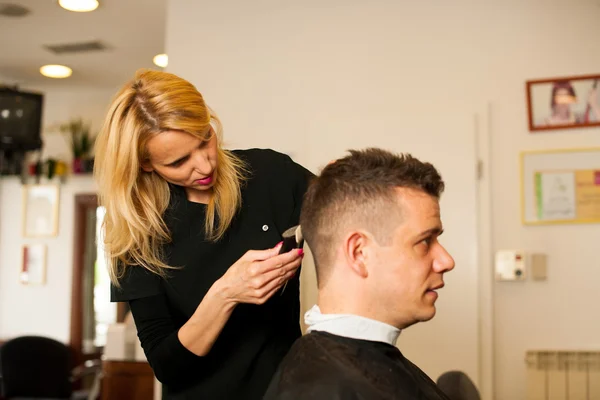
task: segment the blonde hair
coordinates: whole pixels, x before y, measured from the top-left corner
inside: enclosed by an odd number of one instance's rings
[[[99,189],[99,202],[106,210],[104,222],[104,242],[108,260],[111,281],[118,286],[127,266],[135,264],[163,277],[167,269],[176,267],[165,264],[161,250],[163,245],[171,240],[169,231],[163,218],[170,201],[169,184],[155,172],[142,171],[142,163],[148,159],[146,144],[151,137],[164,131],[175,130],[186,132],[203,140],[208,139],[213,129],[217,136],[218,146],[218,174],[206,212],[205,231],[208,240],[217,241],[223,236],[241,205],[241,187],[246,171],[244,162],[230,152],[221,148],[222,126],[218,118],[205,103],[202,96],[192,84],[170,73],[147,70],[139,70],[132,81],[128,82],[115,96],[110,106],[102,128],[96,140],[94,173]]]

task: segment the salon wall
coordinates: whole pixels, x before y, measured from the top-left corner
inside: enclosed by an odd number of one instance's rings
[[[484,97],[491,105],[493,160],[493,245],[495,249],[522,249],[531,253],[545,253],[548,257],[548,277],[547,281],[497,282],[494,288],[495,379],[497,399],[503,400],[522,399],[526,384],[524,358],[525,351],[531,349],[598,349],[600,345],[600,319],[596,318],[600,296],[597,285],[600,280],[600,261],[596,251],[600,230],[600,224],[552,226],[523,226],[520,221],[519,172],[518,157],[519,151],[600,146],[600,128],[578,129],[528,134],[523,82],[528,79],[600,73],[600,53],[591,38],[600,34],[600,4],[596,1],[577,1],[572,2],[532,2],[519,6],[511,2],[495,11],[489,25],[495,33],[495,40],[491,41],[484,55],[493,54],[495,67],[490,69],[488,91]],[[579,91],[582,99],[587,97],[586,91]]]
[[[22,238],[22,196],[20,179],[13,177],[0,177],[0,338],[8,338],[25,334],[43,334],[65,342],[69,341],[71,284],[72,271],[74,215],[74,196],[79,193],[90,193],[96,189],[91,175],[69,176],[60,188],[59,232],[57,237],[40,239]],[[68,161],[72,158],[65,138],[53,130],[54,125],[80,116],[92,123],[92,130],[98,130],[106,108],[115,90],[81,87],[65,89],[56,86],[46,87],[27,87],[24,84],[23,89],[39,91],[45,94],[43,122],[43,137],[44,143],[43,158],[54,157]],[[26,286],[19,283],[19,270],[22,258],[22,246],[27,243],[45,243],[47,247],[47,280],[44,286]]]
[[[593,252],[600,234],[600,225],[525,227],[520,222],[518,154],[522,150],[600,145],[600,132],[598,128],[530,134],[527,129],[524,83],[529,79],[566,75],[599,73],[600,57],[595,39],[600,33],[600,6],[597,1],[450,1],[408,2],[341,0],[290,2],[263,0],[249,4],[231,0],[209,3],[172,0],[168,8],[167,49],[170,59],[169,70],[194,82],[224,122],[226,139],[232,147],[271,147],[289,153],[314,171],[332,158],[340,155],[347,143],[384,146],[425,155],[436,162],[455,187],[468,182],[472,175],[466,174],[463,182],[453,179],[453,168],[462,168],[462,161],[473,156],[473,146],[451,147],[441,139],[444,134],[464,141],[465,130],[473,134],[474,117],[478,119],[480,140],[489,141],[491,152],[482,155],[488,190],[483,197],[491,197],[491,212],[479,220],[491,234],[479,247],[492,249],[480,255],[478,268],[471,269],[462,261],[448,278],[448,291],[456,284],[465,294],[458,298],[441,293],[439,319],[462,315],[443,301],[449,298],[471,315],[489,306],[494,312],[480,315],[480,333],[494,339],[456,348],[456,366],[464,359],[480,359],[479,370],[472,374],[484,389],[485,399],[492,399],[491,380],[495,400],[516,400],[525,398],[525,351],[534,348],[598,348],[600,344],[600,319],[591,316],[599,298],[600,265]],[[549,278],[546,282],[492,283],[473,301],[471,288],[491,278],[489,263],[496,249],[515,248],[548,254]],[[413,360],[435,378],[436,347],[448,337],[470,332],[471,328],[454,325],[422,337],[420,345],[430,346],[430,354],[420,354]],[[465,215],[465,231],[472,229],[472,193],[465,185],[463,207],[443,208],[446,218]],[[445,233],[444,241],[457,239],[469,253],[474,245],[460,232],[460,222]],[[479,357],[484,354],[494,354],[492,364]],[[314,289],[303,296],[314,300]],[[422,130],[423,126],[437,127],[435,131]],[[381,132],[387,132],[390,138],[382,139]]]
[[[405,354],[414,359],[434,378],[448,369],[460,368],[479,381],[478,316],[478,286],[476,221],[475,138],[475,117],[480,108],[472,102],[478,88],[463,89],[463,81],[469,79],[468,71],[458,71],[467,49],[452,49],[453,42],[472,41],[467,33],[437,41],[431,50],[407,40],[415,29],[421,29],[420,18],[428,15],[430,8],[419,10],[409,23],[398,23],[396,16],[404,7],[375,2],[370,5],[357,1],[311,1],[292,5],[274,1],[261,1],[246,5],[229,2],[204,4],[201,11],[190,3],[173,1],[169,9],[167,25],[167,50],[170,55],[170,70],[194,82],[223,121],[225,140],[230,147],[270,147],[289,154],[297,161],[316,172],[330,160],[343,155],[347,149],[376,145],[399,151],[407,151],[436,163],[449,186],[441,202],[445,230],[459,234],[445,235],[442,241],[452,253],[460,267],[446,277],[447,288],[442,289],[438,316],[430,324],[421,324],[402,333],[399,344]],[[313,305],[317,296],[309,256],[303,265],[303,310]],[[430,50],[447,63],[447,69],[440,71],[438,65],[424,65],[419,61]],[[200,53],[187,46],[190,37],[206,37]],[[211,15],[200,26],[187,17],[188,13]],[[445,93],[456,93],[455,99],[441,107],[435,101],[448,97]],[[458,158],[450,156],[454,152],[463,154]],[[439,331],[448,331],[440,338]]]

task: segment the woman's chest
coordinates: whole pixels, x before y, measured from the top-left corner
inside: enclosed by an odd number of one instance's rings
[[[282,239],[281,235],[289,222],[289,214],[280,208],[286,204],[274,204],[270,201],[262,201],[258,198],[248,197],[223,238],[216,242],[206,240],[204,230],[204,213],[190,208],[178,219],[176,228],[172,230],[172,242],[165,246],[165,256],[169,265],[177,268],[170,272],[170,276],[165,282],[167,293],[174,305],[191,315],[213,283],[223,276],[228,269],[249,250],[264,250],[275,246]]]

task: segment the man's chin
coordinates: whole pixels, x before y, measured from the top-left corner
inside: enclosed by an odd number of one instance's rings
[[[432,305],[425,308],[422,312],[420,316],[420,320],[421,322],[425,322],[430,320],[433,319],[436,313],[436,309],[434,305]]]

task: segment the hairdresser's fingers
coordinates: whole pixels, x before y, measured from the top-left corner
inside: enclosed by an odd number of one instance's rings
[[[261,275],[253,277],[249,283],[253,289],[260,289],[274,281],[286,276],[290,273],[292,273],[292,276],[299,267],[303,257],[299,257],[288,263],[284,265],[279,268],[271,270]]]
[[[278,255],[280,249],[283,243],[284,242],[280,242],[274,247],[269,249],[263,250],[249,250],[240,258],[250,262],[262,261],[267,260],[277,255]]]
[[[289,280],[295,275],[295,270],[287,272],[283,277],[276,279],[272,281],[261,289],[255,292],[255,304],[263,304],[270,298]]]
[[[303,249],[293,249],[288,252],[278,255],[277,255],[267,260],[262,261],[258,263],[257,270],[260,273],[265,273],[270,271],[279,269],[284,266],[298,259],[302,258],[304,253]]]

